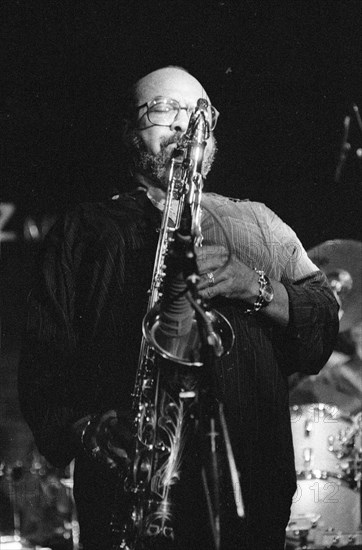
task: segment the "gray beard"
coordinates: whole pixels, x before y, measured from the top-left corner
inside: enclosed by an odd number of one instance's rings
[[[174,150],[166,150],[170,144],[176,143],[177,147],[181,142],[183,136],[179,134],[163,140],[160,145],[160,151],[156,155],[152,154],[147,151],[144,144],[135,132],[131,142],[132,144],[131,154],[132,153],[133,166],[136,172],[140,172],[153,181],[156,187],[166,190],[168,186],[168,182],[169,164]],[[217,143],[213,136],[213,146],[203,160],[202,169],[202,175],[204,179],[210,171],[216,155],[217,149]]]

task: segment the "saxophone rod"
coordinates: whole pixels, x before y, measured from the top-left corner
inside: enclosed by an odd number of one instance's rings
[[[204,491],[206,499],[212,533],[214,545],[214,550],[220,550],[220,516],[218,510],[215,517],[214,515],[210,495],[205,469],[203,466],[202,471],[202,478],[204,486]]]
[[[241,489],[240,481],[238,472],[236,466],[228,431],[223,408],[223,404],[219,402],[219,411],[221,427],[223,432],[227,456],[229,465],[233,491],[237,514],[241,518],[245,518],[245,513]]]

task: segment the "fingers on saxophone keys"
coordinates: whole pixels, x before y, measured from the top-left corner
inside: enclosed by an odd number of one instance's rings
[[[123,465],[129,464],[130,461],[129,456],[127,452],[124,448],[120,447],[109,442],[107,446],[107,449],[110,454],[111,455],[108,455],[109,460],[112,460],[114,464]]]
[[[129,463],[129,458],[127,452],[123,449],[119,448],[111,443],[104,443],[104,448],[98,445],[90,449],[90,453],[93,460],[94,460],[99,464],[112,470],[116,469],[123,468]]]
[[[99,445],[95,445],[89,449],[90,457],[91,455],[92,459],[99,463],[112,469],[116,467],[116,463],[104,450],[103,451]]]
[[[206,284],[205,283],[201,289],[199,286],[199,294],[202,298],[209,299],[213,298],[217,293],[214,286],[210,286]]]
[[[108,411],[107,412],[102,414],[100,418],[100,424],[103,424],[107,422],[113,422],[117,420],[117,412],[113,409]]]
[[[204,272],[200,277],[200,280],[198,284],[198,289],[201,290],[214,287],[216,285],[220,282],[220,276],[222,280],[222,274],[221,274],[217,271],[208,270],[205,274]]]

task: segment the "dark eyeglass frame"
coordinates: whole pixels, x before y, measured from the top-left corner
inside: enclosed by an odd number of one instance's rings
[[[185,110],[190,117],[195,108],[189,107],[182,107],[178,100],[171,98],[163,96],[158,96],[147,102],[134,108],[138,111],[146,106],[147,110],[142,116],[146,115],[148,120],[152,125],[157,126],[167,127],[171,125],[178,118],[180,110]],[[174,105],[177,109],[174,119],[170,123],[166,124],[162,124],[153,122],[150,117],[150,108],[155,105],[159,103],[165,103],[168,101]],[[210,130],[213,131],[217,124],[218,118],[220,114],[218,110],[212,105],[210,105],[211,115],[211,119]]]

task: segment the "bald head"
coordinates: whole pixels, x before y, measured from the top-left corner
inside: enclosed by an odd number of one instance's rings
[[[134,88],[134,96],[137,106],[145,103],[158,96],[171,97],[175,99],[179,99],[175,94],[186,100],[196,103],[197,99],[204,98],[210,103],[207,93],[199,81],[185,70],[179,67],[165,67],[152,72],[137,81]]]

